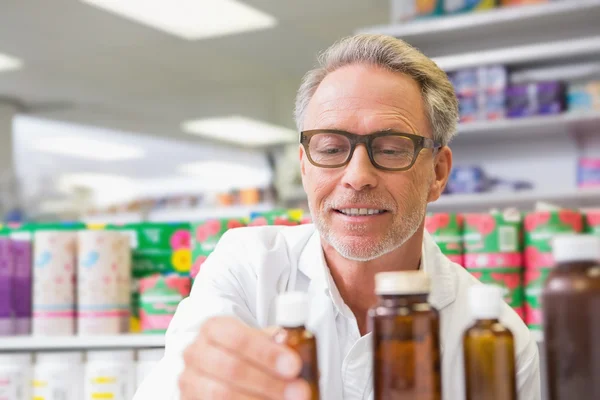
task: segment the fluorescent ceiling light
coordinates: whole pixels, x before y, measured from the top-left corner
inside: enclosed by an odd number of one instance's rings
[[[135,21],[180,37],[189,40],[228,35],[242,32],[269,28],[276,25],[275,18],[267,14],[236,0],[81,0],[84,2]]]
[[[178,167],[179,172],[185,175],[192,176],[206,188],[212,190],[219,190],[238,189],[256,187],[266,187],[272,182],[272,173],[270,169],[248,165],[229,162],[217,161],[203,161],[193,163],[183,164]]]
[[[229,117],[201,119],[184,122],[181,128],[188,133],[208,137],[220,140],[251,146],[261,146],[292,142],[297,138],[297,134],[294,130],[239,116],[233,116]]]
[[[18,59],[8,55],[0,53],[0,72],[8,71],[18,69],[22,66],[22,61]]]
[[[40,139],[33,143],[32,147],[38,151],[87,159],[101,161],[116,161],[142,158],[145,154],[143,150],[137,147],[130,146],[81,137],[66,136],[64,137],[50,137]]]

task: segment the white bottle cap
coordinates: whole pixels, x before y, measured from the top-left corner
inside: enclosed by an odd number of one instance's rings
[[[553,258],[556,263],[583,261],[600,261],[600,237],[592,235],[580,234],[571,234],[569,235],[558,235],[553,238],[552,242]]]
[[[279,295],[276,300],[276,324],[283,327],[297,327],[305,325],[308,317],[308,297],[306,293],[302,292],[286,292]]]
[[[375,277],[376,294],[381,295],[402,295],[425,294],[429,294],[431,284],[429,276],[423,271],[396,271],[392,272],[387,272],[377,273]]]
[[[91,351],[87,352],[87,362],[113,363],[129,363],[133,362],[134,358],[134,350],[108,350],[106,351]]]
[[[13,365],[26,366],[32,364],[32,353],[4,353],[0,355],[0,365]]]
[[[143,349],[138,351],[138,361],[141,362],[158,362],[163,358],[165,351],[163,348],[158,348],[156,349]]]
[[[59,364],[71,364],[69,365],[77,364],[81,364],[83,361],[83,352],[42,352],[36,354],[36,363]]]
[[[498,319],[502,312],[504,289],[497,285],[477,284],[470,287],[468,291],[468,296],[469,304],[472,316],[476,319]]]

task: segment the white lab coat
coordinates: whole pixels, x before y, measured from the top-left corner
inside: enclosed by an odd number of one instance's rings
[[[373,399],[371,335],[361,336],[353,314],[343,301],[325,263],[319,235],[313,224],[294,227],[272,226],[234,229],[227,232],[203,266],[189,297],[181,303],[167,333],[165,357],[140,387],[133,400],[179,400],[177,384],[179,373],[183,368],[182,351],[194,340],[201,325],[208,317],[219,315],[233,315],[256,329],[274,325],[275,319],[274,300],[279,293],[289,290],[308,291],[310,300],[310,315],[307,327],[316,334],[318,343],[321,397],[325,400],[346,400]],[[471,322],[467,301],[467,288],[479,282],[460,266],[444,256],[429,235],[425,232],[421,265],[433,280],[429,302],[440,311],[443,388],[444,400],[463,400],[464,394],[462,334]],[[525,324],[509,306],[505,305],[501,320],[515,335],[519,400],[540,400],[539,360],[537,346]]]

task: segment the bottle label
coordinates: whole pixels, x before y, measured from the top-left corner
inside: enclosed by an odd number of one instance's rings
[[[86,395],[85,400],[129,400],[132,396],[130,385],[130,375],[129,366],[121,368],[102,368],[95,371],[95,374],[88,375],[86,382]]]

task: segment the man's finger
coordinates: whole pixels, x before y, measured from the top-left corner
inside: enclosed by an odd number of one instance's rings
[[[295,352],[273,342],[270,337],[263,332],[251,328],[236,319],[224,317],[216,317],[206,322],[202,327],[202,335],[207,341],[225,349],[258,366],[271,374],[286,379],[296,378],[301,371],[301,359]]]

